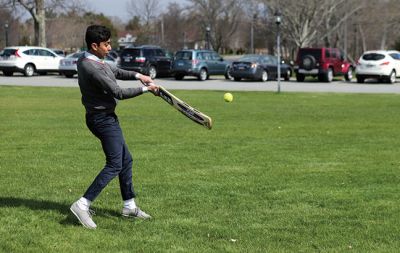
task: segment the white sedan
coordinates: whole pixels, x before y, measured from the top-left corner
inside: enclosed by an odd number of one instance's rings
[[[400,52],[393,50],[388,51],[382,50],[377,50],[375,51],[368,51],[363,54],[358,61],[356,67],[356,77],[358,83],[362,83],[368,78],[372,78],[376,79],[380,82],[386,82],[392,84],[396,82],[396,77],[400,77]]]
[[[65,58],[60,61],[60,65],[59,67],[60,73],[64,75],[68,78],[72,78],[76,73],[77,75],[77,64],[78,58],[85,52],[78,52],[69,55]],[[107,64],[115,66],[117,65],[117,61],[112,57],[107,55],[105,61]]]

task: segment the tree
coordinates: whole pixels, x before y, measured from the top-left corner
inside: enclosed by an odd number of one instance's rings
[[[18,9],[22,9],[28,12],[31,16],[33,21],[34,31],[34,44],[40,46],[46,46],[46,13],[53,12],[53,13],[61,11],[82,9],[85,4],[78,0],[46,0],[0,0],[1,4],[9,8]]]
[[[137,16],[142,20],[143,20],[145,25],[148,26],[156,17],[159,13],[159,9],[160,5],[158,0],[131,0],[128,4],[128,13],[129,13],[133,16]]]
[[[165,46],[172,50],[178,50],[187,46],[192,34],[197,32],[197,31],[188,17],[184,10],[179,4],[175,3],[170,3],[167,8],[167,11],[162,15],[162,19],[164,23],[165,35],[165,41],[164,39]]]
[[[35,45],[46,47],[46,30],[45,19],[46,21],[45,12],[45,5],[44,0],[14,0],[14,5],[16,1],[18,3],[30,13],[33,19],[34,23],[34,37]]]
[[[197,20],[204,35],[205,35],[206,27],[210,27],[211,44],[214,50],[219,51],[227,48],[230,40],[237,31],[240,21],[240,17],[242,4],[242,0],[190,0],[192,12]]]

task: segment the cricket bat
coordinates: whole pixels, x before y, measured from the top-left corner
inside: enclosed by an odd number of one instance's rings
[[[211,129],[212,127],[212,120],[210,117],[189,105],[171,93],[163,87],[159,85],[158,84],[159,88],[159,94],[158,94],[162,99],[184,115],[193,121],[207,128],[207,129]],[[149,85],[143,82],[142,83],[145,87]]]

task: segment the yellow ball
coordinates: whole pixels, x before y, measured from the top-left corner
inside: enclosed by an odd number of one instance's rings
[[[230,93],[225,93],[224,96],[224,100],[227,102],[232,102],[233,98],[233,95]]]

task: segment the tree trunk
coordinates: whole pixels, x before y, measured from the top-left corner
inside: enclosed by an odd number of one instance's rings
[[[37,41],[37,45],[42,47],[46,47],[46,28],[45,15],[44,0],[36,0],[36,15],[37,17],[35,21],[35,36],[38,36]],[[36,30],[37,28],[37,32]]]

